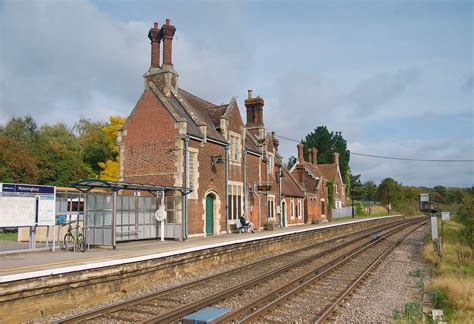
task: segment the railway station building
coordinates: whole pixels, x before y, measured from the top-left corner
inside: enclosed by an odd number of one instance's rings
[[[268,132],[264,125],[264,99],[249,90],[245,102],[246,112],[245,121],[242,117],[235,97],[231,97],[226,104],[216,105],[179,87],[179,76],[173,64],[173,39],[176,30],[168,18],[161,28],[156,22],[147,35],[151,42],[151,66],[144,75],[144,90],[130,114],[118,136],[121,181],[191,188],[192,192],[183,199],[174,192],[165,193],[166,207],[174,212],[168,222],[186,223],[186,237],[221,234],[233,228],[237,218],[243,214],[259,228],[272,225],[285,226],[312,221],[316,215],[307,216],[311,206],[305,202],[324,191],[324,179],[319,181],[316,189],[304,190],[305,182],[298,172],[285,169],[282,156],[278,152],[279,143],[275,133]],[[320,207],[321,197],[314,201]]]

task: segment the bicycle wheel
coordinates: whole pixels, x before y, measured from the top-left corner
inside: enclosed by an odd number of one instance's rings
[[[82,234],[78,234],[76,244],[77,247],[81,252],[85,252],[87,247],[86,244],[85,238]]]
[[[74,246],[74,239],[72,235],[67,233],[66,233],[64,237],[63,244],[64,247],[67,251],[72,250],[73,250]]]

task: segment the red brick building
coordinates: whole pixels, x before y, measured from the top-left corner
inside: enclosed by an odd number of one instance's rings
[[[180,88],[172,57],[172,44],[176,29],[168,19],[160,28],[156,22],[148,34],[151,44],[151,66],[144,75],[144,90],[119,134],[118,140],[120,157],[120,180],[124,181],[192,188],[193,192],[184,197],[172,191],[166,193],[165,202],[168,214],[167,223],[182,224],[182,237],[219,234],[230,230],[238,217],[244,213],[259,229],[267,222],[283,226],[308,222],[318,219],[324,219],[327,199],[326,174],[333,175],[333,169],[305,163],[299,153],[299,162],[290,172],[283,166],[282,157],[278,152],[279,142],[274,133],[269,133],[264,126],[264,100],[249,90],[245,104],[246,110],[245,123],[242,117],[235,96],[227,104],[217,105]]]
[[[145,89],[125,123],[118,137],[120,157],[120,177],[121,181],[188,187],[194,191],[183,199],[180,195],[170,192],[166,196],[166,205],[168,212],[168,222],[184,225],[184,236],[219,234],[228,230],[240,215],[245,214],[259,229],[268,221],[280,224],[281,219],[277,213],[280,209],[282,158],[278,152],[278,140],[265,129],[263,121],[264,100],[260,97],[254,97],[252,91],[248,90],[248,97],[245,101],[246,111],[246,124],[242,119],[236,99],[232,97],[226,105],[216,105],[179,88],[178,75],[172,63],[172,45],[175,28],[168,19],[161,29],[156,22],[148,34],[151,44],[151,66],[144,75]],[[159,61],[162,48],[163,62]]]

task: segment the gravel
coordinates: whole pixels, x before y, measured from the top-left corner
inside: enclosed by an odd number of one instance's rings
[[[423,243],[423,239],[428,227],[422,227],[411,234],[386,258],[379,265],[371,274],[343,303],[335,312],[332,317],[332,321],[340,323],[355,322],[388,322],[392,320],[394,312],[398,310],[402,312],[406,303],[411,302],[422,304],[422,298],[423,294],[422,287],[417,282],[423,277],[416,275],[417,269],[423,269],[422,257]]]

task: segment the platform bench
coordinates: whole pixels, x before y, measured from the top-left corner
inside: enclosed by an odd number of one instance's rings
[[[250,225],[242,225],[239,219],[236,219],[235,222],[236,228],[239,232],[239,234],[245,231],[246,228],[248,230],[252,228],[251,227]]]

